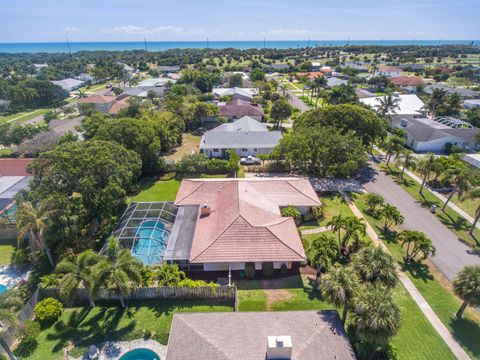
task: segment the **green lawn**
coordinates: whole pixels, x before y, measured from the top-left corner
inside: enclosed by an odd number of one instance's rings
[[[395,241],[394,234],[389,233],[387,234],[382,231],[383,222],[370,215],[366,211],[367,207],[362,196],[355,196],[355,202],[366,218],[376,231],[397,261],[399,262],[419,291],[452,334],[473,359],[480,359],[480,322],[480,317],[471,309],[467,309],[463,320],[457,320],[454,315],[460,306],[461,302],[455,295],[440,283],[435,275],[426,263],[422,264],[414,263],[406,267],[402,259],[404,252],[400,244]],[[400,228],[393,228],[394,231],[400,231]]]
[[[6,265],[10,264],[11,254],[14,248],[14,242],[11,240],[0,240],[0,266]]]
[[[6,122],[15,119],[14,122],[23,122],[31,119],[35,117],[43,114],[50,110],[51,109],[40,109],[30,112],[26,112],[14,114],[5,117],[1,117],[0,119],[0,123]]]
[[[63,348],[71,342],[76,346],[71,353],[72,356],[79,356],[85,352],[89,345],[96,344],[109,340],[135,339],[142,337],[141,332],[145,330],[154,332],[153,338],[163,344],[167,345],[173,314],[177,312],[192,312],[233,311],[232,307],[226,304],[216,305],[210,305],[197,301],[177,300],[173,301],[165,300],[155,300],[128,304],[128,308],[123,310],[114,303],[103,306],[99,306],[91,310],[86,308],[68,308],[55,324],[43,330],[37,338],[38,346],[30,356],[20,358],[35,360],[40,359],[59,360],[64,359]]]
[[[332,309],[332,306],[323,301],[315,281],[305,276],[293,276],[288,278],[267,280],[242,280],[238,282],[239,311],[264,311],[315,310]],[[416,304],[400,284],[395,291],[395,297],[402,313],[400,330],[396,336],[391,340],[398,353],[398,359],[456,359],[447,346],[433,328]]]
[[[340,214],[344,216],[353,216],[353,214],[342,196],[338,193],[334,193],[334,194],[326,196],[320,196],[320,201],[324,204],[325,214],[324,218],[320,221],[314,220],[307,222],[302,223],[299,229],[302,230],[316,228],[320,226],[325,226],[330,221],[332,217]]]
[[[174,178],[172,179],[155,181],[150,179],[145,179],[140,182],[140,186],[141,190],[138,194],[130,198],[130,202],[140,202],[163,201],[174,201],[180,185],[180,180]]]
[[[398,170],[392,167],[390,171],[384,166],[382,167],[390,177],[391,176],[395,181],[398,184],[417,200],[423,207],[430,208],[434,203],[438,208],[436,215],[442,223],[452,231],[464,242],[475,248],[480,248],[480,231],[477,227],[474,231],[475,238],[469,235],[468,231],[470,230],[471,224],[448,206],[447,207],[444,212],[439,209],[444,205],[438,198],[427,189],[423,192],[423,196],[419,194],[420,185],[408,175],[404,175],[404,181],[400,178]]]

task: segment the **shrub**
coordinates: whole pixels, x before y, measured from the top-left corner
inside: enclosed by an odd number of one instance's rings
[[[31,338],[36,338],[39,334],[41,330],[40,324],[38,322],[31,320],[26,320],[23,324],[19,331],[19,334],[22,339],[30,337]]]
[[[204,287],[206,286],[213,287],[213,288],[218,286],[218,284],[213,282],[206,282],[202,280],[194,280],[187,278],[186,278],[179,282],[178,286],[186,287],[191,288]]]
[[[255,278],[256,272],[255,268],[255,264],[250,262],[245,264],[245,276],[250,279],[251,279]]]
[[[50,297],[43,300],[38,303],[37,304],[34,309],[35,319],[41,322],[53,322],[57,320],[61,315],[63,311],[63,305],[59,301],[55,299]]]
[[[272,276],[274,272],[274,269],[273,262],[263,262],[262,265],[262,271],[263,275],[268,276]]]
[[[184,155],[180,161],[175,164],[175,171],[179,174],[188,174],[203,173],[205,170],[208,162],[208,158],[203,154],[192,154],[188,155]]]
[[[224,174],[228,172],[229,172],[229,163],[227,160],[215,159],[210,159],[206,164],[206,172],[209,174]]]
[[[292,217],[294,220],[297,226],[301,223],[302,219],[302,216],[300,212],[296,207],[289,205],[281,210],[281,215],[284,217]]]
[[[27,269],[29,265],[29,256],[26,250],[21,248],[17,248],[12,252],[11,261],[12,263],[18,270],[23,271]]]
[[[280,270],[280,271],[282,275],[286,275],[288,271],[287,265],[286,264],[282,264]]]
[[[325,209],[323,205],[319,206],[313,207],[311,209],[311,213],[314,218],[319,221],[323,219],[325,214]]]
[[[25,337],[27,338],[23,338],[17,347],[14,352],[15,355],[22,358],[27,357],[28,357],[33,354],[33,353],[36,349],[38,345],[38,343],[36,339],[31,337]]]
[[[45,275],[40,278],[40,287],[45,288],[53,288],[58,286],[59,284],[59,275],[54,273],[53,274],[49,274]]]

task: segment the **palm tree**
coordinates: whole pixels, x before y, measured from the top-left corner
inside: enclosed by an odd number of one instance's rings
[[[0,309],[0,321],[1,327],[2,329],[6,329],[12,326],[16,326],[17,322],[17,320],[14,312],[9,311],[11,310],[4,309]],[[0,331],[0,346],[4,349],[8,356],[10,360],[17,360],[10,347],[4,339]]]
[[[281,91],[283,96],[285,97],[286,92],[287,94],[287,89],[288,89],[286,84],[282,83],[279,85],[278,86],[278,87]]]
[[[480,188],[478,188],[473,190],[468,194],[468,198],[475,199],[479,199],[479,201],[477,203],[477,207],[475,211],[475,215],[474,220],[472,224],[472,226],[469,231],[470,235],[473,235],[473,232],[480,218]]]
[[[27,237],[32,241],[34,246],[45,251],[48,259],[52,267],[56,267],[47,241],[44,239],[44,232],[47,226],[46,221],[48,217],[48,213],[44,207],[45,206],[40,205],[36,208],[29,202],[24,202],[19,205],[16,213],[18,233],[18,241],[20,242]]]
[[[321,292],[326,301],[336,307],[343,307],[342,317],[342,322],[345,324],[348,311],[359,286],[359,281],[353,269],[349,267],[345,267],[337,264],[331,271],[322,278],[321,283]]]
[[[428,102],[427,103],[427,107],[428,111],[430,111],[432,119],[433,118],[435,118],[436,113],[438,106],[440,106],[445,100],[446,95],[446,91],[440,88],[436,89],[434,89]]]
[[[128,249],[122,249],[119,244],[118,240],[114,237],[109,237],[104,257],[94,266],[93,271],[95,277],[94,286],[94,291],[98,291],[102,285],[106,290],[118,295],[122,307],[126,308],[124,298],[130,291],[133,286],[141,283],[142,279],[141,270],[143,266],[141,262],[132,255]]]
[[[457,275],[453,283],[454,287],[455,294],[461,298],[463,302],[460,308],[456,314],[456,317],[461,319],[465,310],[468,305],[475,306],[480,306],[480,265],[472,266],[465,266]]]
[[[159,267],[156,273],[158,278],[158,282],[159,286],[177,286],[180,281],[185,277],[185,273],[179,269],[177,264],[170,265],[170,264],[165,263],[160,267]]]
[[[376,284],[380,283],[382,285],[393,289],[398,283],[398,277],[395,262],[392,256],[386,252],[380,247],[372,247],[370,246],[363,249],[357,254],[353,258],[352,264],[361,281]]]
[[[325,234],[321,234],[312,241],[308,249],[309,255],[308,257],[312,265],[316,266],[316,278],[317,280],[323,268],[328,269],[331,265],[332,261],[338,253],[337,247],[337,243],[335,239],[332,235]]]
[[[313,79],[313,88],[314,88],[316,93],[316,97],[315,108],[317,108],[318,104],[318,98],[319,100],[321,90],[327,85],[327,81],[325,77],[323,76],[318,76]]]
[[[423,189],[427,180],[428,180],[431,171],[434,163],[435,162],[435,158],[434,154],[430,153],[425,156],[421,157],[417,162],[417,168],[420,172],[422,175],[422,183],[419,192],[421,194],[423,194]]]
[[[475,179],[475,173],[468,168],[461,166],[457,166],[446,171],[446,178],[452,182],[454,186],[443,206],[441,211],[444,211],[447,205],[452,198],[454,194],[458,193],[458,196],[461,197],[469,190],[470,190]]]
[[[404,179],[404,175],[406,168],[413,169],[415,169],[417,164],[416,158],[414,156],[412,151],[410,150],[404,149],[397,157],[397,161],[396,161],[399,166],[402,166],[401,178]]]
[[[414,230],[404,230],[399,234],[397,238],[401,243],[403,248],[406,244],[406,255],[404,259],[407,263],[412,261],[416,259],[416,258],[425,259],[429,256],[435,256],[436,249],[433,245],[431,240],[422,232]]]
[[[337,233],[338,239],[338,243],[339,251],[341,254],[341,243],[342,243],[341,239],[342,231],[344,228],[345,222],[345,218],[340,214],[332,217],[332,219],[327,223],[327,227],[331,227],[333,232]]]
[[[101,257],[97,253],[92,250],[87,250],[79,255],[73,260],[66,259],[57,264],[55,272],[63,275],[60,282],[60,295],[65,299],[70,302],[73,300],[77,290],[81,285],[86,291],[88,300],[91,307],[95,307],[92,294],[94,285],[94,275],[92,272],[93,267],[98,263]]]
[[[350,240],[353,239],[354,241],[355,248],[359,247],[360,236],[366,236],[366,226],[364,220],[358,218],[354,216],[350,216],[345,218],[345,222],[344,227],[345,232],[342,241],[342,249],[344,253],[347,251],[347,247]]]
[[[358,292],[353,304],[351,322],[355,328],[356,332],[360,338],[367,342],[378,344],[385,344],[398,331],[400,324],[400,310],[397,304],[395,303],[391,289],[381,286],[368,284]]]
[[[391,94],[388,94],[379,99],[379,103],[380,104],[376,105],[377,112],[385,118],[388,114],[391,121],[390,115],[400,109],[399,102],[400,104],[400,99]]]
[[[403,216],[398,209],[394,206],[389,204],[385,204],[381,209],[379,213],[380,217],[384,219],[384,229],[385,231],[389,230],[390,226],[394,225],[399,225],[403,223],[404,222],[404,218]]]
[[[365,202],[368,207],[367,211],[372,214],[376,213],[377,208],[383,205],[384,205],[384,199],[381,195],[374,193],[367,193],[364,197]]]
[[[386,150],[387,157],[386,162],[387,167],[388,167],[391,159],[393,155],[394,155],[398,156],[404,149],[403,144],[406,140],[400,136],[396,135],[392,136],[387,139],[384,146]]]

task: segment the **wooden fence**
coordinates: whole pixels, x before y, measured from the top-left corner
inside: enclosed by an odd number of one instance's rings
[[[131,291],[129,295],[125,296],[125,301],[136,301],[156,299],[174,299],[197,300],[215,300],[230,301],[235,310],[238,311],[237,290],[235,286],[220,286],[214,287],[207,286],[194,288],[182,287],[151,287],[137,288]],[[61,300],[58,289],[53,288],[45,289],[39,287],[29,300],[24,306],[18,317],[19,322],[23,322],[34,317],[34,309],[37,303],[45,298],[52,297]],[[15,327],[9,327],[0,335],[10,347],[17,340],[17,330]],[[118,296],[101,288],[94,300],[119,300]],[[85,301],[88,299],[86,289],[78,289],[74,300],[77,302]],[[4,349],[0,346],[0,354],[4,353]]]

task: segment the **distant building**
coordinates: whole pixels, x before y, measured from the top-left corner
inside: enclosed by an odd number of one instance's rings
[[[425,105],[420,98],[416,95],[412,94],[400,95],[396,92],[395,96],[398,100],[398,108],[394,110],[389,112],[389,115],[399,115],[408,116],[406,115],[416,116],[423,115],[423,110]],[[360,102],[370,106],[372,109],[376,110],[378,106],[382,97],[370,97],[366,98],[360,98]]]
[[[398,86],[413,86],[413,87],[424,84],[424,81],[422,77],[413,75],[414,76],[405,76],[391,77],[390,80],[392,83]]]
[[[65,90],[69,92],[75,91],[76,90],[80,88],[85,82],[85,81],[80,80],[72,78],[68,78],[66,79],[55,81],[51,81],[52,83],[61,87]]]
[[[165,86],[169,83],[173,84],[177,81],[176,80],[169,78],[160,77],[158,78],[152,78],[144,80],[140,82],[135,86],[137,87],[160,87]]]
[[[202,136],[199,147],[200,151],[209,157],[224,158],[228,149],[232,149],[241,157],[252,155],[267,154],[271,153],[278,144],[281,138],[281,131],[269,131],[266,125],[247,116],[230,123],[225,123],[207,132]]]
[[[465,99],[470,99],[479,98],[479,93],[476,91],[468,89],[463,88],[447,87],[449,86],[439,85],[434,84],[432,85],[427,85],[424,90],[427,94],[431,95],[435,89],[440,89],[444,91],[448,94],[456,93],[461,97]]]
[[[476,107],[480,107],[480,99],[469,99],[464,101],[464,107],[467,109]]]
[[[375,76],[397,77],[400,76],[401,71],[403,71],[399,68],[394,66],[379,66],[377,72],[376,70]]]
[[[443,153],[447,144],[451,144],[469,150],[480,149],[479,145],[475,143],[475,136],[480,133],[480,129],[476,128],[461,120],[449,117],[441,117],[434,120],[427,118],[419,118],[399,116],[392,116],[392,126],[398,129],[405,130],[407,134],[407,140],[405,144],[417,152],[426,152]]]
[[[314,360],[324,359],[351,360],[356,359],[353,349],[344,330],[343,325],[336,310],[317,310],[313,311],[252,312],[243,312],[180,313],[174,314],[168,344],[166,360],[195,360],[199,359],[220,360]]]
[[[86,98],[81,98],[78,102],[78,104],[93,104],[96,109],[101,112],[107,114],[115,115],[121,110],[129,106],[129,105],[126,99],[118,100],[113,96],[99,95],[93,95]]]
[[[335,77],[328,77],[326,78],[327,82],[327,86],[330,87],[342,85],[347,85],[349,81]]]
[[[219,115],[226,117],[230,120],[235,120],[247,116],[259,121],[263,120],[264,114],[261,104],[253,104],[247,101],[236,99],[219,106]]]
[[[215,99],[219,99],[220,97],[227,96],[231,96],[233,101],[238,99],[252,102],[254,96],[258,96],[259,92],[258,88],[245,88],[236,87],[232,88],[214,88],[212,91]]]
[[[477,168],[480,169],[480,153],[475,153],[477,154],[467,154],[461,159],[472,166]]]
[[[117,62],[117,64],[121,65],[123,69],[124,74],[127,79],[131,79],[134,75],[138,73],[138,70],[131,66],[127,64],[121,62]]]
[[[39,72],[43,69],[47,68],[48,66],[48,64],[46,63],[42,63],[38,64],[33,64],[33,68],[34,67],[36,72],[38,73]]]
[[[130,87],[120,88],[123,92],[118,96],[117,97],[118,100],[121,100],[129,96],[134,96],[142,98],[147,98],[150,91],[151,92],[155,93],[156,98],[157,97],[163,97],[165,92],[166,88],[162,86],[137,86],[135,87]]]
[[[321,67],[321,66],[320,62],[311,62],[312,66],[311,70],[314,72],[316,71],[320,71]]]
[[[286,63],[281,63],[275,64],[276,63],[269,65],[269,68],[273,71],[286,71],[290,70],[290,65]]]
[[[159,65],[156,69],[160,72],[165,74],[172,73],[176,73],[180,71],[180,66],[170,66]]]

